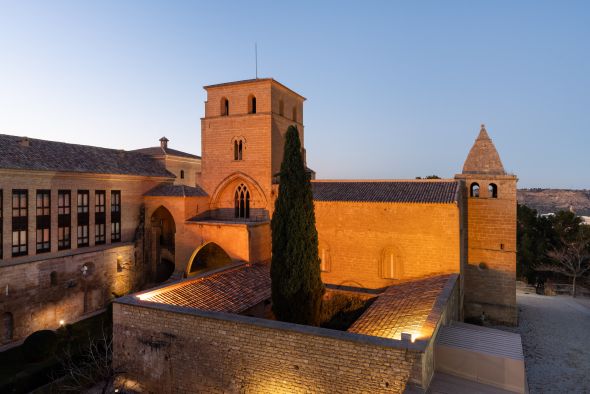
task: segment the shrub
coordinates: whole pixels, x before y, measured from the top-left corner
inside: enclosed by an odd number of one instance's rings
[[[43,330],[35,332],[25,339],[22,348],[23,355],[26,361],[31,362],[38,362],[44,360],[55,353],[58,342],[58,336],[54,331],[48,330]]]
[[[337,293],[332,293],[329,297],[323,300],[321,308],[320,323],[321,327],[345,331],[358,319],[373,302],[375,298],[366,299],[352,295]]]

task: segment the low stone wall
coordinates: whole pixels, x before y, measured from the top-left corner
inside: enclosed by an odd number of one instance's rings
[[[143,302],[131,295],[117,300],[114,306],[114,364],[127,372],[123,378],[138,391],[159,393],[230,392],[274,393],[287,392],[337,392],[341,393],[364,392],[403,392],[415,361],[421,358],[427,343],[419,341],[413,343],[242,316]]]

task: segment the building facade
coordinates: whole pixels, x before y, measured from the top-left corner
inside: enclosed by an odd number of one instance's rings
[[[202,158],[169,148],[165,136],[158,146],[129,152],[4,136],[0,150],[0,189],[2,193],[2,258],[0,262],[1,310],[4,319],[2,343],[11,343],[41,328],[56,328],[61,320],[71,321],[103,307],[114,294],[122,294],[150,280],[189,277],[236,261],[259,262],[271,260],[270,221],[278,191],[277,177],[282,159],[285,132],[290,125],[297,126],[304,147],[303,105],[305,98],[273,79],[258,79],[206,86],[205,116],[201,120]],[[460,274],[460,301],[464,317],[481,318],[512,324],[516,324],[515,277],[516,241],[516,177],[505,172],[494,145],[483,126],[461,172],[454,179],[365,181],[361,180],[312,180],[323,281],[333,287],[381,289],[406,280],[442,274]]]

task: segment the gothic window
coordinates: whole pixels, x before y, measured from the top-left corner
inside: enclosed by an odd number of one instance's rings
[[[229,114],[229,100],[225,97],[224,96],[221,100],[221,115],[224,116],[228,116]]]
[[[249,218],[250,204],[250,194],[247,188],[244,184],[240,184],[236,190],[234,196],[235,218]]]
[[[235,140],[234,141],[234,160],[243,160],[243,151],[245,143],[242,139],[237,139]]]
[[[470,197],[477,198],[479,198],[480,194],[480,188],[478,183],[472,183],[470,187]]]
[[[3,315],[3,339],[5,342],[10,341],[13,339],[14,322],[12,313],[6,311]]]
[[[492,198],[497,198],[498,196],[498,189],[496,184],[492,183],[488,186],[489,197]]]
[[[254,114],[258,113],[257,112],[257,101],[255,96],[251,95],[250,94],[248,101],[249,113]]]

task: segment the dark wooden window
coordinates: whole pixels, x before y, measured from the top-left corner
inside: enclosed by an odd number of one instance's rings
[[[78,247],[83,247],[89,245],[89,234],[88,230],[89,224],[89,190],[78,190],[77,199],[77,214],[78,222],[77,231],[78,243]]]
[[[51,215],[50,190],[37,190],[36,197],[36,253],[45,253],[50,251],[50,237]]]
[[[104,190],[97,190],[95,193],[95,244],[99,245],[101,244],[105,244],[106,240],[105,232],[106,220],[106,194]]]
[[[111,193],[111,242],[117,242],[121,241],[121,192],[114,189]]]
[[[28,191],[26,190],[14,189],[12,193],[12,257],[28,255]]]
[[[59,190],[58,193],[58,250],[65,250],[71,247],[71,190]]]

